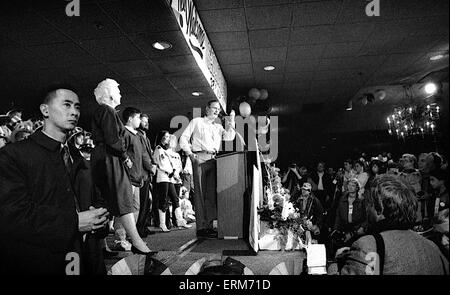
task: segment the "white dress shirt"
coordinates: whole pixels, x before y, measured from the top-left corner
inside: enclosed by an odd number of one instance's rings
[[[318,190],[324,190],[322,178],[324,174],[324,172],[318,172],[319,179],[318,184]]]
[[[180,138],[180,147],[188,154],[195,152],[203,151],[216,152],[220,150],[222,140],[228,141],[230,140],[234,140],[235,136],[235,132],[231,127],[229,130],[225,130],[222,125],[211,121],[205,117],[199,117],[192,120],[184,131]]]

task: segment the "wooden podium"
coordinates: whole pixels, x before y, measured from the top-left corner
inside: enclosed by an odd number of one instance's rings
[[[245,231],[249,231],[244,227],[249,224],[247,221],[249,214],[245,214],[246,206],[246,192],[249,185],[248,176],[248,152],[234,152],[221,155],[216,158],[217,168],[217,216],[218,238],[229,239],[243,239],[246,235]]]

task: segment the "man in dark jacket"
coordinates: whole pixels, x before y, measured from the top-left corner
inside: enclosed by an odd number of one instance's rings
[[[73,186],[77,199],[80,210],[89,210],[93,208],[107,207],[106,200],[102,199],[101,194],[96,190],[92,180],[90,157],[92,151],[94,147],[93,140],[86,137],[79,147],[78,154],[82,155],[74,160],[72,172],[73,172]],[[104,241],[109,231],[109,227],[106,226],[96,231],[85,233],[80,233],[82,259],[81,274],[92,275],[107,275],[104,259],[104,254],[112,256],[117,255],[117,252],[110,252],[103,249]]]
[[[54,88],[48,92],[40,106],[40,110],[44,118],[44,128],[34,133],[26,140],[9,145],[0,151],[0,273],[41,274],[79,274],[79,257],[75,252],[79,249],[78,232],[90,232],[102,227],[106,221],[107,210],[102,208],[79,212],[70,177],[71,160],[66,142],[67,133],[76,126],[80,113],[80,105],[78,97],[73,91],[65,88]]]
[[[317,166],[317,170],[312,173],[311,177],[316,186],[314,192],[315,196],[319,199],[324,209],[328,210],[330,206],[329,202],[331,199],[333,191],[332,189],[333,183],[332,185],[332,180],[328,173],[325,172],[325,162],[319,162]]]
[[[141,141],[143,148],[143,185],[140,191],[140,206],[139,215],[137,221],[137,229],[141,237],[145,237],[149,234],[153,234],[147,229],[147,225],[150,225],[151,216],[152,200],[152,185],[151,185],[153,177],[156,171],[156,166],[152,162],[152,156],[153,152],[151,146],[150,140],[148,138],[146,133],[149,128],[149,120],[148,115],[142,113],[141,118],[141,124],[137,130],[140,136]]]

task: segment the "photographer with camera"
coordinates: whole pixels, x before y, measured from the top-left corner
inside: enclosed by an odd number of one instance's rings
[[[300,192],[300,189],[302,185],[306,182],[308,182],[307,169],[305,166],[303,166],[299,168],[296,163],[292,163],[282,179],[282,182],[283,186],[289,190],[293,196]]]

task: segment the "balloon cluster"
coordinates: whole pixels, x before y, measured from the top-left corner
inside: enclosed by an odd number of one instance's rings
[[[249,91],[248,96],[256,100],[264,100],[268,98],[268,92],[266,89],[262,89],[260,90],[256,88],[251,88]]]
[[[269,95],[267,90],[263,89],[251,88],[248,93],[248,100],[246,101],[242,101],[239,106],[239,111],[241,116],[245,118],[249,117],[251,114],[251,104],[253,104],[258,100],[265,100],[267,99]]]

